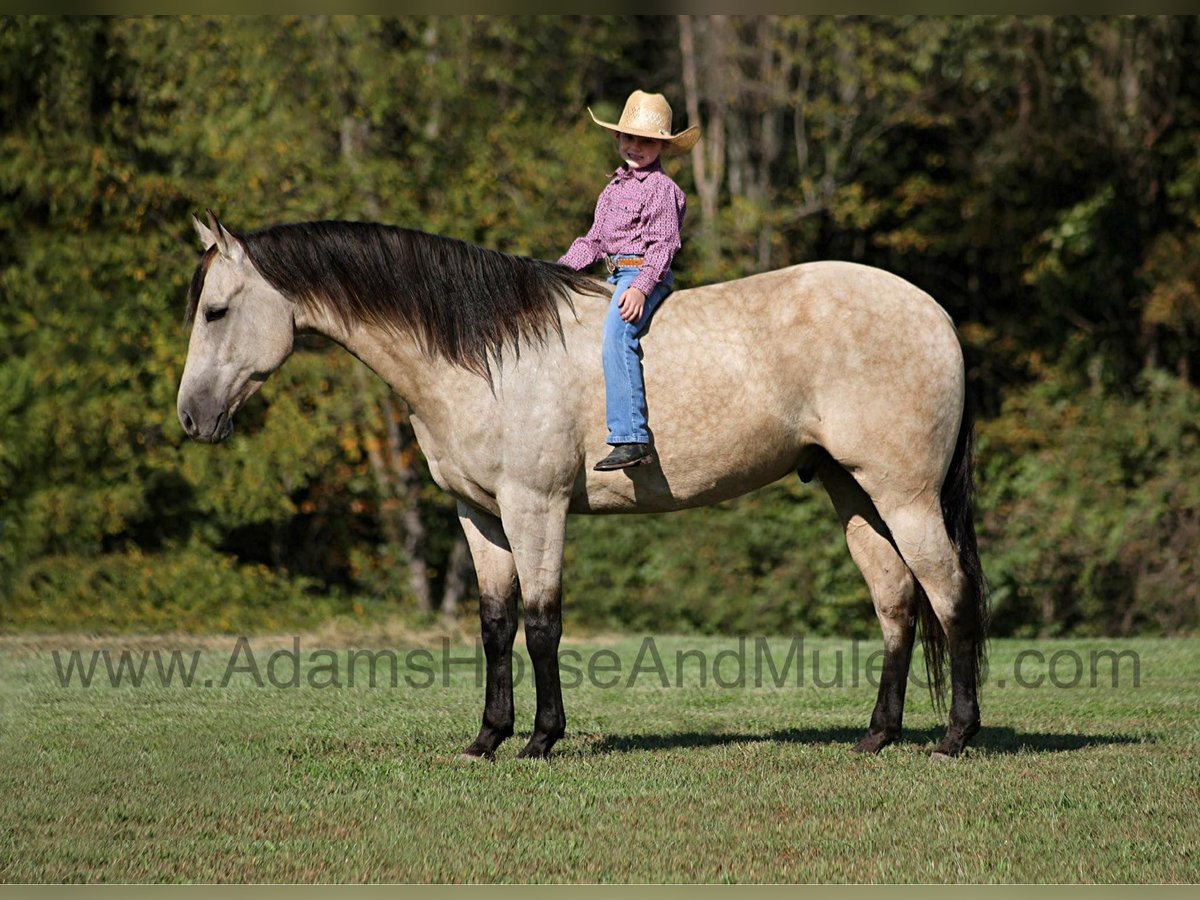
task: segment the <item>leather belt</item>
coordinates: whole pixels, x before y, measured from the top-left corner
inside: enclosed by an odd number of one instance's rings
[[[644,264],[644,257],[638,257],[618,256],[612,257],[605,255],[605,263],[610,274],[615,272],[617,268],[624,267],[634,267],[641,268]]]

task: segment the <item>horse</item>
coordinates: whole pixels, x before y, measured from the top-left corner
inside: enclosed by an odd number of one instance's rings
[[[204,250],[188,295],[189,344],[177,400],[178,417],[188,437],[206,443],[228,439],[237,409],[286,361],[297,333],[323,334],[365,363],[408,404],[415,435],[436,483],[457,499],[457,510],[478,578],[486,680],[481,728],[463,756],[490,759],[514,729],[512,650],[520,605],[537,694],[533,731],[519,757],[545,758],[567,729],[559,673],[563,552],[567,515],[664,512],[725,501],[793,474],[824,486],[840,519],[849,551],[866,581],[883,634],[884,656],[876,705],[857,752],[876,753],[901,737],[907,679],[919,621],[934,707],[943,710],[947,655],[952,692],[948,727],[933,757],[957,758],[980,727],[978,687],[986,653],[986,592],[973,523],[973,420],[966,399],[963,353],[952,319],[929,295],[891,272],[844,261],[818,261],[676,292],[664,301],[641,343],[655,462],[632,469],[596,473],[591,465],[607,451],[601,360],[604,283],[555,263],[503,253],[412,229],[365,222],[327,221],[281,224],[242,234],[227,230],[209,209],[206,223],[191,217]]]

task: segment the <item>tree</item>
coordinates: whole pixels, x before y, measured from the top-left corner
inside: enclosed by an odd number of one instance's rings
[[[690,160],[667,161],[692,202],[676,273],[686,287],[824,256],[882,265],[930,291],[959,323],[985,436],[982,545],[992,553],[1007,631],[1190,629],[1187,561],[1196,555],[1190,467],[1200,324],[1200,21],[1193,17],[329,17],[0,18],[0,596],[0,627],[254,627],[407,608],[470,607],[470,573],[451,501],[431,483],[396,400],[353,359],[310,337],[239,415],[240,436],[220,449],[186,445],[173,408],[188,335],[179,320],[197,250],[189,216],[211,206],[235,229],[326,217],[378,219],[552,260],[584,229],[617,158],[583,110],[613,119],[634,87],[668,94],[680,125],[701,124],[705,135]],[[703,514],[658,520],[580,523],[570,558],[584,573],[567,608],[597,624],[666,622],[703,630],[753,627],[870,628],[870,607],[811,496],[795,485]]]

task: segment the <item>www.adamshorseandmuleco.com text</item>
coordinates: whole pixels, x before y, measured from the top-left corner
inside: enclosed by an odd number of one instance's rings
[[[108,648],[52,650],[53,676],[62,689],[168,687],[224,689],[242,685],[266,689],[390,689],[423,690],[447,688],[466,677],[482,688],[488,667],[482,644],[462,645],[444,638],[436,648],[384,649],[304,647],[300,637],[293,637],[289,646],[255,646],[255,640],[242,635],[227,650],[131,649]],[[561,648],[559,654],[562,689],[709,688],[724,690],[805,688],[832,689],[878,686],[885,656],[877,641],[807,644],[804,638],[738,638],[725,643],[707,641],[698,646],[646,636],[634,650]],[[1028,689],[1125,688],[1141,686],[1141,662],[1137,651],[1116,646],[1086,650],[1033,645],[1005,655],[1004,671],[987,672],[985,679],[996,686]],[[518,686],[532,672],[527,655],[519,645],[513,652],[513,682]],[[910,683],[926,688],[924,667],[917,658],[910,671]]]

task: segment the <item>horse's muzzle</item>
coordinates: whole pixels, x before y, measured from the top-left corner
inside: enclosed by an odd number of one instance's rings
[[[217,443],[225,440],[233,433],[232,415],[227,411],[222,411],[213,422],[210,428],[202,428],[189,410],[181,408],[179,412],[179,419],[185,432],[191,439],[205,443]]]

